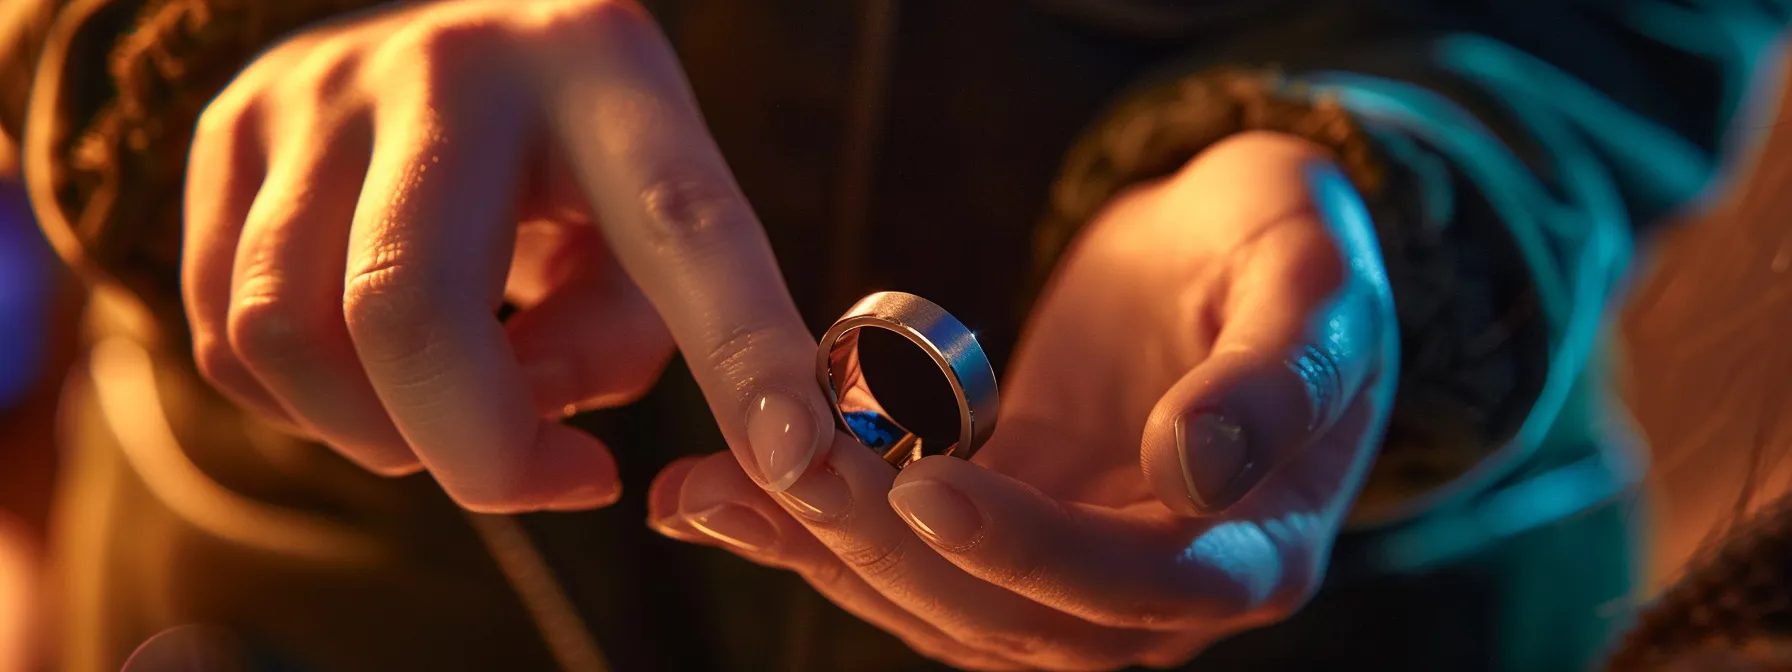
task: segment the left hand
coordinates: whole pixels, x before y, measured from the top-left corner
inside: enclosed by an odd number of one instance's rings
[[[1175,666],[1226,635],[1285,618],[1313,594],[1321,580],[1332,541],[1376,451],[1391,403],[1398,362],[1393,306],[1376,240],[1362,202],[1320,146],[1292,136],[1259,132],[1237,135],[1204,151],[1175,176],[1127,191],[1096,218],[1058,268],[1010,368],[997,435],[970,461],[930,456],[900,473],[841,433],[827,459],[781,493],[762,491],[726,453],[674,462],[653,485],[651,524],[669,536],[724,546],[753,561],[794,570],[837,604],[901,638],[922,654],[969,669],[1111,669],[1133,664]]]

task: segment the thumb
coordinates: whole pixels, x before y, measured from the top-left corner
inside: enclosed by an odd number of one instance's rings
[[[1299,165],[1312,206],[1264,230],[1246,251],[1253,263],[1239,266],[1223,302],[1221,327],[1210,357],[1193,368],[1163,396],[1149,418],[1141,447],[1141,465],[1156,494],[1174,511],[1188,515],[1210,515],[1224,511],[1251,493],[1266,477],[1323,437],[1366,390],[1391,398],[1390,382],[1397,359],[1391,305],[1378,251],[1365,208],[1353,188],[1328,162]],[[1327,442],[1322,445],[1360,451],[1365,454],[1323,464],[1365,465],[1372,448],[1366,441]],[[1322,480],[1329,492],[1309,493],[1328,500],[1348,495],[1349,473]]]

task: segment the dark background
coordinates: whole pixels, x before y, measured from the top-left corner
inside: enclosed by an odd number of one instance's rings
[[[1656,517],[1650,563],[1657,581],[1668,579],[1707,534],[1733,515],[1747,473],[1768,474],[1754,501],[1769,499],[1792,486],[1792,463],[1782,459],[1792,448],[1792,244],[1792,119],[1783,81],[1766,88],[1782,109],[1756,125],[1765,136],[1746,178],[1717,198],[1711,211],[1668,228],[1639,259],[1634,290],[1619,318],[1626,350],[1623,388],[1654,455],[1651,484],[1655,499],[1647,514]],[[13,302],[0,304],[0,374],[40,371],[15,396],[0,388],[0,538],[7,532],[6,518],[22,523],[27,536],[41,534],[48,513],[45,506],[53,478],[57,374],[71,356],[80,294],[59,267],[46,263],[39,273],[19,273],[22,246],[41,246],[29,224],[6,214],[15,208],[0,208],[0,291]],[[916,373],[915,384],[940,384],[931,368],[897,353],[888,370]],[[8,191],[0,199],[16,206],[17,191]],[[929,421],[922,434],[940,432]],[[39,299],[20,303],[16,297],[29,295]]]

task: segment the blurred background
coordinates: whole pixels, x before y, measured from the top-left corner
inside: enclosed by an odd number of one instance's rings
[[[1699,544],[1735,514],[1739,500],[1766,501],[1792,484],[1792,409],[1792,237],[1792,119],[1783,82],[1764,88],[1780,99],[1777,113],[1754,124],[1765,138],[1747,178],[1731,186],[1695,221],[1670,228],[1641,254],[1632,295],[1618,319],[1626,348],[1622,385],[1634,414],[1652,448],[1652,506],[1637,515],[1649,515],[1654,533],[1648,560],[1656,585],[1669,579]],[[31,610],[54,608],[54,598],[34,591],[44,568],[38,560],[55,470],[55,410],[60,374],[71,355],[80,296],[35,229],[13,166],[0,164],[0,672],[12,672],[6,654],[20,652],[31,625],[43,619]],[[1770,475],[1750,498],[1744,490],[1745,475],[1756,469]],[[0,162],[13,153],[0,146]]]

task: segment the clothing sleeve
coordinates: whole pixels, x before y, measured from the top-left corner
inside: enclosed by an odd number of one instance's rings
[[[1494,221],[1505,230],[1528,272],[1528,289],[1547,331],[1548,368],[1513,442],[1526,446],[1541,443],[1599,345],[1605,314],[1619,296],[1638,237],[1698,207],[1729,184],[1767,124],[1759,96],[1778,93],[1781,38],[1792,2],[1752,0],[1634,0],[1623,2],[1516,3],[1523,13],[1486,19],[1486,33],[1441,31],[1377,52],[1339,59],[1340,67],[1297,74],[1324,95],[1333,95],[1409,171],[1447,175],[1419,181],[1427,219],[1442,227],[1477,217]],[[1403,319],[1406,332],[1424,329]]]
[[[1416,454],[1447,473],[1506,444],[1533,447],[1544,442],[1598,349],[1605,312],[1619,294],[1637,238],[1720,190],[1768,122],[1757,113],[1761,84],[1778,84],[1779,44],[1792,2],[1773,0],[1465,0],[1454,3],[1407,1],[1375,22],[1399,27],[1316,50],[1293,44],[1284,61],[1235,63],[1242,68],[1275,67],[1269,94],[1222,83],[1213,68],[1185,68],[1121,102],[1071,153],[1039,239],[1037,270],[1047,272],[1081,223],[1127,184],[1165,175],[1224,134],[1255,128],[1294,133],[1332,147],[1371,208],[1393,284],[1402,340],[1402,374],[1382,462]],[[1262,114],[1264,96],[1305,106],[1307,113]],[[1378,462],[1365,497],[1395,471]],[[1327,119],[1334,105],[1350,120],[1342,131]]]
[[[1633,231],[1646,231],[1724,185],[1768,122],[1760,94],[1778,94],[1782,40],[1792,2],[1781,0],[1571,0],[1553,3],[1521,2],[1525,15],[1492,22],[1487,32],[1442,32],[1382,51],[1339,60],[1342,67],[1312,75],[1335,88],[1357,115],[1416,136],[1457,139],[1431,141],[1451,154],[1453,164],[1473,173],[1481,189],[1535,201],[1548,191],[1548,202],[1582,214],[1615,214]],[[1514,184],[1508,169],[1528,173],[1536,188]],[[1549,206],[1538,202],[1527,205],[1545,218]],[[1553,25],[1548,31],[1526,30],[1524,25]]]

